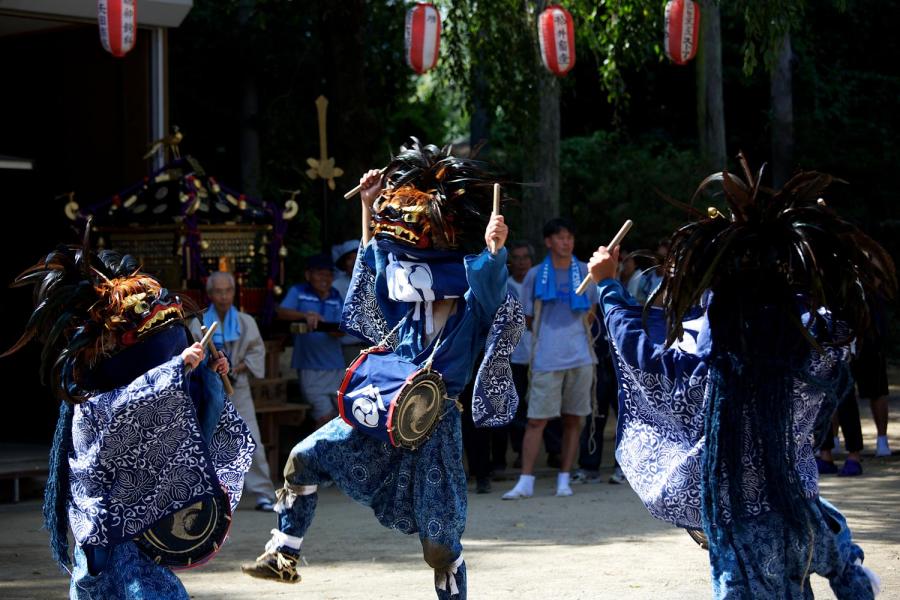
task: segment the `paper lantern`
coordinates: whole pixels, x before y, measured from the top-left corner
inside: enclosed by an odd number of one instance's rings
[[[558,5],[551,5],[544,10],[539,17],[538,24],[539,41],[542,60],[546,68],[556,76],[561,77],[570,71],[575,65],[575,48],[574,25],[571,14],[564,8]]]
[[[137,35],[136,0],[98,0],[98,21],[101,41],[104,48],[114,56],[122,57],[134,47]]]
[[[405,33],[406,59],[409,66],[417,73],[421,75],[434,67],[438,61],[440,45],[441,22],[439,13],[432,3],[418,3],[407,11]]]
[[[676,64],[683,65],[694,58],[698,47],[700,15],[698,3],[691,0],[669,0],[666,5],[665,12],[665,33],[664,46],[667,57]]]

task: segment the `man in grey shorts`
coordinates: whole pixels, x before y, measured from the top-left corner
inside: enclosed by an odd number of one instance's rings
[[[306,322],[310,333],[295,335],[292,367],[297,370],[303,399],[312,406],[312,416],[318,428],[337,416],[336,396],[344,371],[344,361],[340,339],[342,333],[316,331],[320,322],[336,323],[340,321],[344,299],[333,287],[333,265],[329,256],[317,255],[307,259],[306,283],[291,286],[277,310],[278,318],[291,321],[302,320]]]
[[[522,300],[528,324],[533,334],[530,384],[528,394],[528,422],[522,446],[522,472],[516,486],[502,497],[506,500],[532,497],[534,489],[533,470],[545,426],[549,419],[561,416],[563,431],[561,466],[557,481],[556,496],[572,496],[569,477],[578,449],[580,431],[584,416],[591,414],[596,358],[593,351],[589,322],[597,302],[596,286],[590,286],[586,294],[579,296],[575,291],[587,272],[586,265],[573,256],[574,243],[573,226],[567,219],[553,219],[544,226],[544,236],[548,254],[542,263],[530,269],[522,284]]]

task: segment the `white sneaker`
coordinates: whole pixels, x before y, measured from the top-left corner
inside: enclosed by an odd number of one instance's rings
[[[567,497],[573,495],[573,489],[567,485],[562,487],[558,487],[555,494],[556,497]]]
[[[875,457],[884,457],[891,456],[892,452],[889,446],[888,442],[886,438],[879,438],[876,444]]]
[[[533,493],[528,493],[527,491],[523,490],[517,486],[512,489],[501,496],[502,500],[514,500],[532,497]]]

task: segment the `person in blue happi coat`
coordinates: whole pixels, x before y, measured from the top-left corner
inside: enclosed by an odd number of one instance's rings
[[[330,481],[352,498],[370,507],[381,524],[406,534],[419,533],[425,562],[434,569],[437,598],[464,600],[467,594],[467,573],[460,543],[466,520],[466,479],[462,462],[461,418],[472,418],[478,426],[503,426],[513,419],[518,403],[508,361],[525,325],[519,302],[507,294],[506,241],[508,229],[501,214],[485,218],[491,207],[492,177],[483,162],[451,156],[450,151],[410,140],[383,173],[372,170],[361,179],[363,205],[373,213],[372,240],[361,245],[343,311],[342,329],[380,348],[386,366],[359,382],[352,367],[341,386],[342,397],[372,396],[367,411],[348,410],[294,447],[285,467],[285,485],[278,493],[278,524],[263,554],[242,569],[251,576],[292,583],[301,580],[297,568],[302,541],[314,515],[319,485]],[[390,399],[380,395],[392,379],[401,384],[410,372],[391,370],[398,364],[424,366],[439,374],[444,388],[431,434],[411,447],[393,444],[368,419],[386,410]],[[458,397],[477,367],[471,417],[462,415]],[[485,358],[475,365],[482,350]]]
[[[830,431],[830,418],[849,383],[848,345],[867,324],[866,295],[878,287],[891,294],[896,288],[896,277],[884,250],[855,226],[839,218],[819,197],[832,178],[816,172],[799,173],[778,192],[761,187],[759,179],[745,168],[745,180],[724,171],[703,183],[722,182],[729,213],[712,207],[673,234],[660,285],[644,307],[639,305],[615,278],[619,250],[600,246],[589,264],[609,333],[618,382],[620,405],[616,455],[629,482],[653,516],[685,528],[708,549],[714,599],[811,598],[810,574],[826,577],[840,600],[870,599],[878,592],[878,578],[862,565],[864,551],[853,541],[844,515],[819,496],[814,451],[819,436]]]
[[[137,259],[109,249],[95,252],[89,247],[89,224],[81,246],[59,246],[18,278],[14,285],[35,285],[35,307],[22,338],[8,353],[16,351],[33,339],[43,344],[41,375],[61,404],[50,457],[43,511],[53,559],[72,576],[69,591],[71,600],[188,600],[188,593],[172,569],[204,563],[224,543],[233,510],[237,507],[255,446],[250,431],[225,393],[221,379],[229,371],[228,361],[221,352],[207,358],[200,343],[192,343],[185,321],[194,307],[166,290],[154,276],[142,272]],[[75,544],[70,556],[69,529]]]

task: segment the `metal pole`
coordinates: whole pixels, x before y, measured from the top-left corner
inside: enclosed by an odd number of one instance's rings
[[[151,104],[150,141],[161,139],[166,135],[168,129],[167,116],[167,98],[168,88],[166,79],[167,71],[166,67],[167,59],[167,36],[165,28],[159,27],[151,29],[150,73]],[[152,169],[159,169],[164,165],[166,153],[165,149],[153,157]]]

